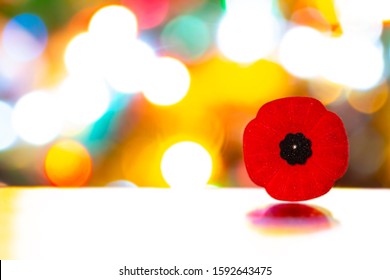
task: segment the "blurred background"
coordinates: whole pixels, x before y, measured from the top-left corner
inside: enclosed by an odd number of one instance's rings
[[[390,109],[388,80],[390,28],[390,0],[130,0],[114,1],[92,0],[0,0],[0,185],[110,186],[139,187],[146,186],[188,188],[206,184],[210,187],[254,186],[247,175],[242,158],[242,134],[246,125],[256,114],[261,105],[273,99],[290,96],[313,96],[341,117],[346,127],[350,142],[350,162],[347,174],[337,183],[343,186],[366,187],[390,187]]]

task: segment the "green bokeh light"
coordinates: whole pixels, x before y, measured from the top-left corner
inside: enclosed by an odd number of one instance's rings
[[[167,50],[168,52],[178,56],[187,61],[193,61],[202,57],[210,46],[211,40],[210,32],[208,26],[199,18],[194,16],[186,15],[185,16],[181,16],[174,19],[166,25],[161,35],[161,41],[163,48]]]

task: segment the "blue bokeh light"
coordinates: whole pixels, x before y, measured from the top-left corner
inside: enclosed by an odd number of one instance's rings
[[[25,14],[20,14],[11,19],[5,26],[2,36],[2,44],[7,54],[14,59],[20,61],[30,61],[40,56],[46,48],[48,38],[48,34],[46,26],[42,19],[38,16],[34,14],[24,13]]]

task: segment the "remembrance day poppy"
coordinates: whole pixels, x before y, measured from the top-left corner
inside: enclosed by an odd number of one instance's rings
[[[341,120],[337,115],[329,111],[316,99],[307,97],[289,97],[272,101],[261,107],[255,119],[250,121],[244,131],[243,144],[243,153],[246,168],[251,179],[256,184],[265,188],[269,195],[278,200],[293,201],[307,200],[318,197],[328,192],[334,184],[336,180],[342,177],[346,171],[348,163],[348,141],[345,129]]]

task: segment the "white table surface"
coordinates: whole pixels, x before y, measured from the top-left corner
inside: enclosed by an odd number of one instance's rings
[[[312,228],[307,232],[304,225],[301,230],[289,231],[287,225],[283,232],[268,231],[259,225],[254,225],[248,217],[249,212],[279,203],[268,196],[263,189],[238,188],[234,189],[206,189],[195,191],[183,191],[171,189],[143,188],[117,188],[58,189],[54,188],[0,188],[2,227],[0,231],[1,259],[48,260],[98,261],[107,260],[118,264],[148,266],[180,265],[189,267],[240,266],[273,266],[273,275],[268,277],[260,276],[235,277],[213,276],[222,279],[385,279],[390,280],[390,190],[368,189],[332,189],[328,194],[303,204],[322,208],[332,221],[329,227]]]

